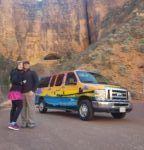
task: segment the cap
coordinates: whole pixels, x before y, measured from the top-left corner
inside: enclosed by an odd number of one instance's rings
[[[30,62],[28,61],[24,61],[23,64],[30,64]]]

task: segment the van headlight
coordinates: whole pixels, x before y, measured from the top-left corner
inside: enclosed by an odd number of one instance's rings
[[[106,99],[106,91],[104,90],[95,90],[95,96],[96,100],[98,100],[105,101]]]

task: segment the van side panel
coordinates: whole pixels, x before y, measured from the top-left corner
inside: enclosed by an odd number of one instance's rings
[[[43,98],[45,105],[49,108],[54,108],[69,109],[77,109],[78,98],[74,97],[58,97],[44,96]],[[39,102],[40,96],[36,96],[35,100],[35,104],[39,104]]]
[[[64,97],[54,97],[46,96],[44,99],[45,103],[48,107],[63,108],[69,109],[73,109],[77,108],[77,104],[78,98]]]

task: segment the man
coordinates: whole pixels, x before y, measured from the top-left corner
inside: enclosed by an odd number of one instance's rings
[[[30,70],[30,63],[29,61],[25,61],[23,62],[24,68],[24,80],[26,80],[26,82],[23,87],[23,90],[22,90],[24,98],[23,103],[23,107],[21,115],[22,121],[22,126],[23,128],[27,127],[32,128],[36,126],[35,119],[35,108],[34,99],[35,95],[34,93],[37,87],[38,83],[38,77],[35,71]]]

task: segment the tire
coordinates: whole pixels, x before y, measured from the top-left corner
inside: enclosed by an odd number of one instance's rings
[[[78,113],[79,111],[79,116],[81,120],[86,121],[91,120],[93,117],[94,113],[91,102],[88,100],[82,100],[79,104]]]
[[[39,104],[39,112],[42,113],[46,113],[47,111],[47,109],[45,105],[43,100],[41,100]]]
[[[125,117],[126,115],[126,113],[111,113],[112,117],[115,119],[121,119]]]

